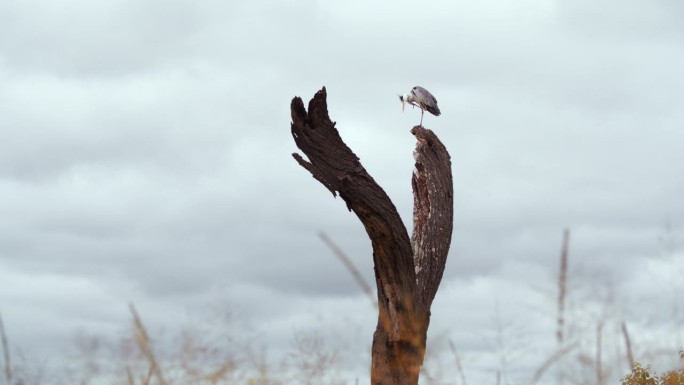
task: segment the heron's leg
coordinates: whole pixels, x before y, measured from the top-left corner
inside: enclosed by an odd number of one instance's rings
[[[424,116],[424,111],[421,107],[421,120],[420,125],[422,128],[423,114]]]

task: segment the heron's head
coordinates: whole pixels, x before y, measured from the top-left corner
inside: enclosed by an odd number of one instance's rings
[[[405,105],[408,99],[408,94],[404,94],[406,95],[399,95],[399,98],[402,103],[402,111],[403,113],[405,109]]]

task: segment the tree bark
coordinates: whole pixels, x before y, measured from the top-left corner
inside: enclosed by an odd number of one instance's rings
[[[450,158],[446,149],[433,132],[420,126],[414,127],[411,131],[418,141],[414,153],[416,162],[412,180],[414,195],[414,230],[411,239],[394,205],[385,192],[366,171],[359,159],[343,141],[328,114],[325,87],[310,100],[307,113],[301,98],[294,97],[291,104],[291,130],[296,145],[307,156],[308,161],[295,152],[293,157],[335,196],[339,195],[346,203],[348,209],[356,214],[364,226],[372,244],[379,310],[378,324],[373,338],[371,380],[373,385],[414,385],[418,383],[419,372],[423,361],[430,315],[430,308],[443,273],[451,239],[453,216],[453,189]]]

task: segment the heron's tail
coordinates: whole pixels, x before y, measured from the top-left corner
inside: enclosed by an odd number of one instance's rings
[[[436,116],[439,116],[441,113],[438,106],[434,105],[436,106],[426,106],[426,110]]]

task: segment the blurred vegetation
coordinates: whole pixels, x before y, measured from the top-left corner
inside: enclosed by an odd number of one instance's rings
[[[635,363],[633,370],[622,379],[621,384],[624,385],[684,385],[684,351],[680,351],[680,355],[683,365],[677,370],[672,370],[659,375],[654,373],[650,366],[642,367],[640,363]]]
[[[75,341],[74,357],[66,356],[68,364],[56,372],[26,359],[19,353],[17,361],[5,369],[0,385],[43,385],[47,384],[108,385],[215,385],[230,384],[253,385],[287,385],[292,384],[315,385],[356,385],[360,379],[341,373],[342,361],[338,350],[327,345],[322,336],[314,332],[295,331],[289,350],[280,361],[275,362],[267,357],[267,349],[250,346],[234,349],[226,345],[227,339],[213,337],[205,338],[201,334],[184,330],[173,336],[151,338],[134,306],[131,305],[132,327],[120,341],[114,342],[79,333]],[[452,358],[445,361],[440,351],[431,350],[427,356],[428,362],[421,373],[421,385],[467,385],[465,368],[452,340],[443,333],[434,337],[433,346],[446,346]],[[684,385],[684,351],[682,351],[680,368],[657,375],[650,367],[634,362],[632,371],[621,379],[621,385]],[[576,343],[558,351],[544,362],[529,381],[506,381],[501,370],[495,369],[492,384],[536,384],[551,364],[577,348]],[[563,385],[582,384],[602,385],[610,382],[605,375],[583,373],[583,367],[575,366],[564,374]],[[586,360],[588,368],[601,369],[585,352],[577,354],[576,358]],[[547,375],[545,383],[560,384],[557,379]]]
[[[564,235],[559,272],[555,279],[558,286],[538,288],[540,292],[549,296],[549,302],[540,301],[539,308],[529,307],[556,328],[546,329],[547,335],[540,335],[539,330],[529,330],[509,319],[496,308],[491,332],[479,336],[491,346],[487,356],[462,349],[449,335],[452,330],[442,330],[432,334],[420,380],[422,385],[464,385],[483,381],[468,378],[475,370],[491,374],[490,384],[512,384],[602,385],[619,382],[623,385],[684,385],[684,350],[679,353],[679,368],[656,374],[650,365],[644,366],[635,361],[635,357],[659,367],[675,367],[677,349],[682,349],[681,313],[677,312],[681,298],[681,270],[675,262],[680,249],[667,248],[662,266],[672,267],[672,279],[661,282],[672,289],[673,312],[665,314],[672,329],[663,330],[667,341],[654,340],[647,332],[663,325],[652,322],[628,326],[617,306],[612,286],[595,287],[586,282],[571,282],[568,266],[568,231]],[[279,360],[268,357],[268,350],[252,337],[236,339],[230,327],[230,309],[211,309],[218,312],[216,322],[202,318],[174,334],[148,333],[142,316],[131,303],[131,323],[118,342],[80,333],[75,340],[75,352],[44,361],[29,356],[11,344],[0,314],[0,346],[2,350],[0,385],[62,385],[216,385],[229,384],[252,385],[328,385],[359,384],[359,376],[366,379],[369,369],[359,373],[343,372],[352,356],[358,362],[370,362],[370,345],[366,350],[352,352],[327,344],[322,334],[309,330],[295,330],[288,351],[278,351]],[[359,281],[350,259],[331,246],[335,254]],[[376,306],[368,283],[357,282]],[[556,303],[555,312],[549,310],[549,305]],[[526,367],[519,367],[524,355]],[[536,358],[538,366],[529,366]],[[629,335],[636,330],[636,339]],[[350,336],[338,336],[343,340]]]

